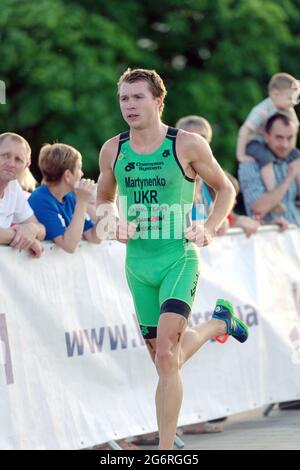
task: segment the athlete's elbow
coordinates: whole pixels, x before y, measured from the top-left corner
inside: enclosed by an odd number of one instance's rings
[[[230,181],[231,180],[227,179],[222,186],[222,187],[219,192],[218,190],[218,195],[223,202],[224,200],[224,205],[227,201],[229,208],[230,206],[230,210],[234,207],[236,200],[237,193],[234,187]]]
[[[226,177],[226,181],[225,179],[224,181],[221,188],[220,188],[223,196],[226,195],[230,200],[235,201],[237,194],[237,192],[230,180]]]

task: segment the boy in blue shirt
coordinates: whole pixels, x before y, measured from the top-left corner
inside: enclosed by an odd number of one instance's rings
[[[65,144],[59,143],[52,144],[54,145],[47,144],[42,147],[39,156],[39,167],[43,176],[43,184],[33,192],[29,199],[29,203],[33,210],[37,219],[46,227],[46,240],[51,240],[67,252],[72,253],[74,252],[83,236],[86,240],[96,243],[101,243],[96,234],[96,227],[87,214],[87,207],[90,200],[96,187],[94,181],[87,179],[82,179],[83,174],[82,169],[82,158],[80,153],[74,148]]]

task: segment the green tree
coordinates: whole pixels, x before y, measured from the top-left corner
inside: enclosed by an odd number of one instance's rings
[[[98,151],[104,141],[126,127],[120,115],[116,93],[116,83],[120,75],[128,66],[154,68],[162,75],[168,89],[164,119],[169,124],[174,125],[178,118],[187,114],[201,114],[212,123],[214,131],[213,148],[218,159],[226,169],[233,171],[235,166],[235,148],[238,129],[252,107],[267,95],[267,83],[273,73],[284,70],[299,78],[300,65],[297,59],[300,46],[299,32],[300,28],[299,0],[162,0],[155,2],[133,0],[101,2],[97,0],[29,0],[25,1],[2,0],[0,15],[0,57],[1,69],[0,78],[7,84],[7,105],[0,105],[1,131],[13,130],[27,137],[32,147],[35,161],[40,144],[50,141],[62,141],[78,147],[84,157],[84,167],[88,175],[97,176]]]
[[[13,130],[25,136],[32,146],[34,158],[43,143],[50,141],[62,141],[77,147],[85,157],[85,170],[96,173],[99,149],[104,141],[114,133],[122,130],[122,120],[117,110],[116,81],[128,61],[139,62],[145,59],[145,52],[135,45],[135,40],[122,29],[119,24],[99,14],[89,12],[76,3],[65,4],[59,0],[25,1],[3,0],[0,16],[1,46],[0,54],[1,70],[1,79],[5,81],[7,89],[7,104],[1,106],[1,130]]]

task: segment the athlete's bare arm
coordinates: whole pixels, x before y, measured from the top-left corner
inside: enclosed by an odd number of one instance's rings
[[[119,212],[116,204],[117,184],[114,174],[113,169],[118,150],[119,140],[119,136],[115,136],[104,144],[100,152],[99,159],[100,175],[98,180],[97,197],[97,206],[96,215],[99,216],[97,230],[98,238],[103,239],[104,235],[103,229],[107,232],[112,232],[107,238],[113,238],[125,244],[133,235],[136,228],[135,224],[129,223],[126,221],[119,221]],[[108,228],[106,223],[110,224]]]
[[[117,155],[118,147],[118,143],[119,137],[117,136],[105,142],[100,152],[99,159],[100,176],[98,180],[97,197],[97,205],[105,203],[111,204],[115,209],[115,202],[116,198],[117,186],[116,180],[114,176],[113,170],[113,166]]]
[[[235,201],[236,194],[233,186],[214,157],[209,145],[206,140],[197,134],[181,131],[178,137],[177,152],[178,150],[178,157],[182,163],[187,175],[192,172],[199,175],[216,193],[216,197],[212,213],[209,216],[205,224],[206,229],[210,229],[214,235],[232,209]]]

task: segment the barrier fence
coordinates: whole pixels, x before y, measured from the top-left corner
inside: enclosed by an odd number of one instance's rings
[[[156,427],[154,400],[156,384],[156,373],[136,324],[133,305],[124,274],[125,246],[116,242],[106,242],[97,247],[83,242],[75,254],[69,255],[51,244],[45,244],[45,253],[41,259],[36,260],[7,247],[0,247],[0,449],[77,449],[128,436],[154,431]],[[216,298],[224,298],[232,302],[238,315],[249,325],[250,339],[243,345],[231,338],[223,346],[211,340],[203,346],[183,368],[184,398],[179,425],[189,424],[252,409],[268,403],[298,399],[300,395],[300,229],[283,232],[262,230],[249,239],[235,230],[228,236],[218,238],[208,247],[201,249],[202,271],[190,322],[192,327],[208,319],[214,308]]]

